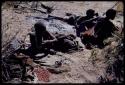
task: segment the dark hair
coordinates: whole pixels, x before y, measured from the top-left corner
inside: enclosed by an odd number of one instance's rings
[[[108,9],[106,12],[106,17],[110,18],[114,18],[116,14],[116,10],[112,9]]]
[[[95,12],[93,9],[89,9],[86,11],[86,15],[89,16],[94,16]]]
[[[37,22],[36,24],[35,22],[34,28],[39,30],[43,30],[41,31],[46,30],[46,28],[45,24],[41,22]]]

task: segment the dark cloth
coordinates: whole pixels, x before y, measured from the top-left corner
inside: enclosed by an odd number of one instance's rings
[[[101,18],[97,23],[94,30],[95,30],[95,34],[98,36],[97,39],[97,40],[102,41],[107,38],[113,35],[111,34],[114,32],[115,28],[114,24],[112,22],[105,18]]]
[[[71,25],[74,25],[75,23],[75,17],[71,16],[73,17],[69,17],[71,18],[67,19],[67,23]]]
[[[96,43],[94,42],[95,40],[94,36],[85,35],[81,37],[84,37],[80,39],[82,39],[82,44],[83,42],[86,46],[86,44],[91,44],[89,43],[94,44]]]
[[[74,25],[75,27],[77,19],[81,16],[77,16],[73,15],[68,18],[70,19],[66,19],[66,22],[71,25]]]
[[[109,37],[111,37],[113,32],[116,30],[115,26],[114,25],[109,19],[105,18],[100,18],[97,23],[94,30],[95,32],[95,36],[96,34],[97,38],[95,38],[96,44],[97,44],[99,48],[103,48],[104,46],[104,45],[103,41]]]
[[[74,37],[70,35],[66,35],[68,36],[61,34],[60,34],[56,36],[57,40],[54,44],[54,46],[53,46],[55,50],[59,51],[66,52],[70,49],[75,48],[77,47],[74,41],[73,42],[74,38]]]
[[[111,36],[111,32],[112,34],[115,29],[115,27],[113,23],[107,19],[105,18],[103,18],[99,20],[95,28],[95,33],[98,35],[100,35],[106,38],[110,36]]]
[[[4,80],[9,81],[10,79],[17,78],[24,78],[25,76],[26,71],[25,64],[22,59],[16,58],[16,56],[12,54],[13,55],[11,55],[7,57],[2,58],[2,72],[3,70],[2,74],[3,72],[2,77],[4,76]]]

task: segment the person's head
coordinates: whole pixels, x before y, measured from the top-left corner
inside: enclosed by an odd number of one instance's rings
[[[89,9],[86,11],[86,15],[91,18],[92,17],[95,15],[95,11],[93,9]]]
[[[36,31],[42,31],[42,32],[46,31],[46,27],[44,23],[40,22],[36,22],[38,23],[35,23],[34,27]]]
[[[106,12],[106,16],[108,19],[112,19],[113,20],[115,18],[116,14],[116,10],[112,9],[108,9]]]

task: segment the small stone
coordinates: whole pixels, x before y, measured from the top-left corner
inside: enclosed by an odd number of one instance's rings
[[[111,44],[113,46],[118,46],[118,42],[113,41]]]
[[[40,57],[46,54],[43,53],[40,53],[35,55],[36,57]]]

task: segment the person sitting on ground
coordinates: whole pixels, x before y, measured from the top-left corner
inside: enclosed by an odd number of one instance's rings
[[[31,35],[30,39],[31,37],[31,45],[33,49],[36,48],[35,50],[45,51],[46,48],[48,52],[51,48],[52,49],[57,51],[61,51],[65,52],[68,51],[68,50],[76,47],[76,43],[75,45],[74,41],[76,37],[74,35],[68,34],[70,35],[65,35],[65,34],[61,36],[59,34],[55,35],[47,31],[45,25],[43,23],[39,22],[38,22],[34,25],[35,31],[36,39],[32,40],[33,37]]]
[[[34,25],[36,37],[36,41],[37,47],[38,49],[45,48],[49,49],[52,48],[53,43],[58,40],[56,38],[51,32],[50,34],[50,32],[46,30],[46,28],[45,24],[42,23],[42,22],[38,22]]]
[[[54,47],[53,46],[54,42],[58,41],[57,40],[55,36],[48,31],[47,32],[45,24],[41,22],[37,22],[36,24],[35,22],[34,28],[35,32],[33,32],[29,33],[30,39],[31,47],[29,47],[29,48],[26,52],[30,54],[28,55],[36,55],[37,53],[41,53],[42,52],[46,54],[55,54],[56,52],[50,48]]]
[[[93,22],[97,20],[97,18],[93,16],[96,16],[94,15],[98,16],[98,13],[95,13],[95,10],[91,9],[88,9],[86,12],[86,16],[82,17],[79,18],[76,23],[77,27],[76,25],[77,29],[76,27],[77,35],[79,37],[80,37],[80,33],[85,31],[91,28],[95,25],[95,22]],[[91,21],[86,21],[89,20]],[[93,20],[90,20],[91,19]]]
[[[112,9],[108,9],[106,12],[106,17],[104,18],[100,18],[97,23],[94,29],[95,33],[96,37],[97,36],[96,40],[96,44],[97,44],[99,48],[103,48],[104,46],[104,45],[103,41],[109,37],[111,37],[113,32],[116,30],[118,30],[115,26],[110,20],[114,20],[114,19],[116,15],[116,10]]]
[[[85,32],[80,35],[83,37],[82,40],[83,43],[87,44],[87,47],[91,48],[92,43],[94,45],[98,45],[99,48],[103,48],[104,46],[103,40],[111,36],[114,30],[115,32],[116,28],[112,22],[111,23],[110,19],[113,20],[114,19],[116,15],[116,11],[114,9],[110,9],[106,11],[106,17],[104,18],[100,17],[102,18],[98,18],[96,24],[93,26],[92,30],[85,31]]]

